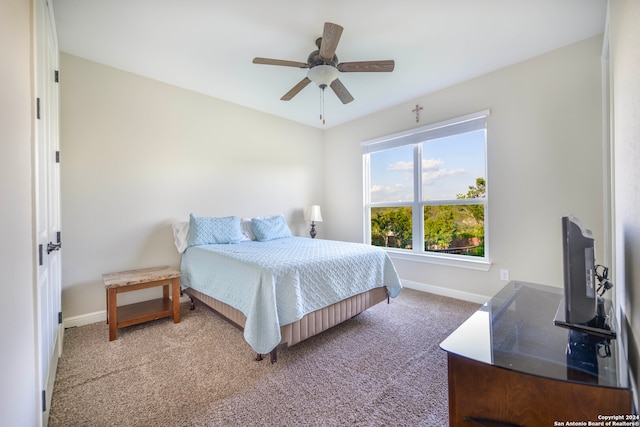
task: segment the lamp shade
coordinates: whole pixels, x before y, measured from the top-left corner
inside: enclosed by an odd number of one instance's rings
[[[335,67],[328,65],[317,65],[310,69],[307,74],[308,78],[322,88],[328,86],[335,80],[338,78],[339,72]]]
[[[305,213],[305,220],[315,222],[321,222],[323,221],[321,213],[321,210],[319,205],[310,205],[306,208]]]

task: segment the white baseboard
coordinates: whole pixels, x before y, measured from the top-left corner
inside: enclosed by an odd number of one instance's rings
[[[102,322],[106,322],[107,318],[106,310],[102,310],[94,312],[66,318],[63,319],[63,324],[65,329],[82,326],[94,323]],[[188,302],[189,300],[188,296],[184,295],[180,299],[180,303]]]
[[[447,288],[406,280],[401,280],[403,286],[407,288],[417,290],[434,294],[481,304],[483,304],[488,301],[490,297]]]
[[[65,329],[87,325],[93,323],[102,322],[106,322],[106,310],[102,310],[96,312],[75,316],[70,317],[63,320],[64,327]]]

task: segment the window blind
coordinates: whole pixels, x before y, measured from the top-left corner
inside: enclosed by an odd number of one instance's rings
[[[406,131],[362,142],[361,145],[362,154],[367,154],[382,151],[407,145],[419,143],[430,140],[446,137],[451,135],[471,132],[483,129],[486,129],[486,119],[490,114],[490,110],[484,110],[479,112],[413,129]]]

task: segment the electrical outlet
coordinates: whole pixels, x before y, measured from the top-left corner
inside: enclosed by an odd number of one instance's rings
[[[500,272],[500,279],[504,281],[509,281],[509,270],[505,269],[501,269]]]

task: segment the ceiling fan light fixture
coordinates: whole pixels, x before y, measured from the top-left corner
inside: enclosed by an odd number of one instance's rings
[[[330,85],[333,81],[337,79],[339,75],[338,69],[332,66],[328,65],[318,65],[308,70],[307,77],[321,88],[325,89],[324,88]]]
[[[325,22],[322,36],[315,41],[318,49],[310,53],[305,62],[255,57],[252,63],[261,64],[283,66],[308,69],[306,76],[279,99],[283,101],[289,101],[309,84],[313,82],[320,88],[322,111],[324,111],[324,93],[328,85],[343,104],[347,104],[355,100],[338,77],[341,73],[364,72],[390,72],[394,70],[395,62],[390,60],[361,61],[340,63],[335,52],[343,30],[342,26],[329,22]]]

